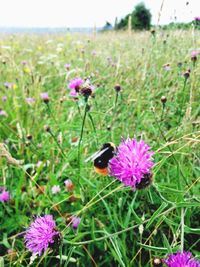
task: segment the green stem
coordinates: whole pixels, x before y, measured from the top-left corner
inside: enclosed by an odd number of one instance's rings
[[[172,150],[170,145],[168,145],[168,147],[170,151],[173,158],[180,170],[180,172],[187,186],[189,186],[186,179],[185,175],[184,175],[182,170],[180,166],[180,164],[177,160],[173,153],[173,150]],[[154,117],[159,130],[161,135],[166,143],[168,142],[164,134],[163,133],[163,132],[159,123],[157,119],[154,111],[153,110]]]
[[[184,250],[184,214],[185,216],[184,212],[184,208],[181,208],[181,252],[185,251]]]
[[[88,115],[92,125],[95,136],[96,142],[98,146],[98,142],[96,129],[92,116],[89,111],[88,114]]]
[[[119,93],[117,91],[116,93],[115,103],[115,107],[116,107],[118,99],[118,97]]]
[[[183,87],[182,92],[183,95],[182,100],[180,104],[179,113],[178,125],[179,125],[181,120],[183,107],[185,100],[185,89],[187,81],[187,79],[185,78]]]
[[[83,136],[83,132],[86,118],[87,113],[89,109],[88,102],[87,104],[87,100],[86,98],[85,103],[84,115],[83,118],[82,123],[80,136],[78,144],[78,166],[79,170],[78,183],[80,179],[80,149]]]
[[[51,129],[49,132],[52,137],[57,145],[63,157],[67,159],[67,157],[64,152],[61,146],[57,140],[57,139],[53,133],[52,134]]]

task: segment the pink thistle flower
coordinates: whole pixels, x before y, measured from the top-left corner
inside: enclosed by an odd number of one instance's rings
[[[154,153],[150,151],[150,147],[142,140],[138,141],[134,139],[127,138],[126,140],[122,139],[122,141],[118,147],[116,155],[109,162],[109,169],[110,175],[115,177],[122,182],[125,186],[129,186],[135,188],[133,189],[139,188],[140,183],[144,182],[146,183],[147,178],[150,177],[151,172],[151,168],[152,168],[154,164],[152,160],[152,156]]]
[[[0,110],[0,116],[5,117],[9,116],[8,115],[6,111],[2,110]]]
[[[79,96],[78,92],[74,89],[70,89],[72,90],[70,91],[69,96],[74,97],[75,97],[75,98]]]
[[[197,56],[199,53],[199,51],[195,50],[194,49],[191,53],[191,56]]]
[[[1,193],[0,194],[0,202],[8,202],[10,199],[10,193],[3,188]]]
[[[168,255],[168,259],[163,261],[169,267],[200,267],[200,262],[192,258],[191,259],[192,255],[190,252],[179,252],[175,254],[172,254]]]
[[[49,97],[47,92],[44,92],[40,94],[42,100],[46,103],[50,102],[49,101]]]
[[[196,21],[200,21],[200,17],[199,16],[195,16],[197,17],[194,17],[195,22]]]
[[[26,229],[25,239],[25,243],[28,250],[35,254],[38,254],[39,256],[55,243],[56,241],[60,239],[60,233],[55,229],[56,225],[52,215],[46,215],[42,217],[37,217],[34,222],[33,221],[27,230]]]
[[[2,98],[1,98],[4,103],[7,99],[7,96],[2,96]]]
[[[66,70],[70,70],[71,64],[68,63],[64,65],[64,66]]]
[[[96,54],[96,50],[94,50],[91,52],[92,56],[96,56],[97,52]]]
[[[30,97],[26,98],[26,102],[31,105],[32,104],[36,101],[34,100],[36,99]]]
[[[25,60],[22,60],[21,63],[23,65],[27,65],[29,63]]]
[[[5,82],[4,85],[7,89],[11,89],[13,85],[13,84],[9,82]]]
[[[81,78],[76,78],[72,80],[71,80],[69,84],[68,85],[69,88],[71,89],[75,89],[77,92],[79,90],[81,86],[84,82]]]
[[[56,194],[60,192],[61,190],[59,185],[55,185],[51,188],[52,194]]]
[[[81,218],[79,217],[73,216],[72,219],[72,228],[76,230],[78,227],[81,221]]]

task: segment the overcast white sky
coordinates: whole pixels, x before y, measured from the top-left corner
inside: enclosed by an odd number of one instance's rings
[[[4,26],[11,27],[9,26],[22,27],[93,27],[96,23],[96,26],[100,27],[104,25],[107,20],[113,24],[116,16],[120,19],[122,17],[133,10],[134,6],[142,0],[0,0],[0,26]],[[164,4],[160,22],[162,24],[168,23],[174,20],[174,16],[176,16],[178,22],[189,22],[196,16],[200,16],[200,0],[164,0]],[[156,25],[161,4],[163,0],[143,0],[146,6],[150,9],[153,16],[152,23]],[[187,1],[190,4],[186,5]]]

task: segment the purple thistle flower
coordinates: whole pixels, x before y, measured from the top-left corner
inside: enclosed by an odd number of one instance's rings
[[[27,65],[28,64],[27,60],[22,60],[21,63],[23,65]]]
[[[81,221],[81,218],[79,217],[73,216],[72,219],[72,227],[75,231],[77,229]]]
[[[197,17],[194,17],[195,22],[196,21],[200,21],[200,17],[199,16],[195,16]]]
[[[75,98],[79,96],[78,92],[74,89],[70,89],[72,90],[70,91],[69,96],[74,97],[75,97]]]
[[[191,56],[193,56],[193,57],[198,55],[200,53],[196,50],[194,50],[191,52]]]
[[[56,239],[60,237],[60,233],[55,229],[56,225],[52,215],[46,215],[42,217],[37,217],[34,222],[31,223],[30,227],[26,230],[25,239],[26,246],[28,250],[35,254],[39,254],[39,256],[44,252],[54,243]]]
[[[70,70],[71,64],[68,63],[64,65],[64,66],[66,70]]]
[[[3,188],[1,193],[0,194],[0,202],[8,202],[10,198],[10,193]]]
[[[168,255],[168,259],[163,261],[169,267],[200,267],[200,262],[192,258],[191,259],[192,255],[190,252],[177,252],[176,254],[172,254]]]
[[[7,96],[3,95],[5,96],[1,96],[3,97],[1,98],[4,103],[7,99]]]
[[[36,99],[30,97],[26,98],[26,102],[31,105],[32,104],[36,101],[34,100]]]
[[[154,164],[152,160],[152,156],[154,153],[150,151],[150,147],[142,140],[138,141],[134,139],[127,138],[126,140],[122,139],[122,141],[118,147],[116,155],[109,162],[109,171],[111,175],[115,177],[122,182],[125,186],[129,186],[135,188],[144,180],[145,184],[147,177],[151,174],[151,169]]]
[[[72,80],[71,80],[69,84],[68,85],[69,88],[72,89],[79,90],[80,86],[85,82],[80,78],[76,78]]]
[[[9,82],[5,82],[4,85],[7,89],[11,89],[13,84]]]
[[[5,117],[9,116],[8,115],[6,111],[0,109],[0,116]]]
[[[47,92],[42,92],[40,95],[42,100],[46,103],[50,102],[49,101],[49,97]]]

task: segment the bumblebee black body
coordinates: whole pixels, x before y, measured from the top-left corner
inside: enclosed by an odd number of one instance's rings
[[[104,143],[99,152],[99,155],[94,159],[94,163],[95,171],[100,174],[103,175],[107,175],[108,173],[108,164],[110,159],[112,159],[115,154],[116,150],[116,148],[114,144],[112,143]]]
[[[152,182],[152,177],[153,177],[152,173],[146,173],[148,174],[144,174],[144,176],[140,183],[138,184],[136,184],[136,188],[139,189],[143,189],[149,186]]]
[[[107,150],[103,152],[103,154],[97,157],[94,161],[94,166],[97,168],[103,169],[108,167],[108,163],[110,159],[112,159],[115,153],[115,148],[112,143],[105,143],[100,150],[101,151],[102,151],[107,148]]]

